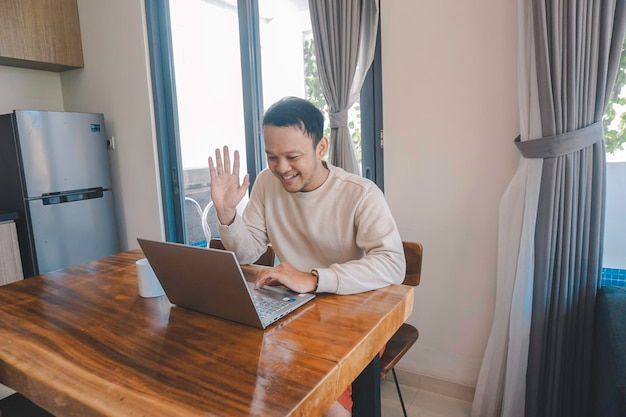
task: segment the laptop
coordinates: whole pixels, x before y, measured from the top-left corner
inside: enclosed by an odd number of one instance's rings
[[[170,302],[177,306],[262,329],[292,312],[314,298],[314,293],[299,294],[281,286],[266,286],[258,290],[254,289],[255,272],[259,267],[240,266],[233,252],[225,250],[195,247],[176,243],[155,241],[138,238],[137,240]]]

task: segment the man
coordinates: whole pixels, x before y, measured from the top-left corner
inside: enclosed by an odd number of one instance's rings
[[[270,107],[263,117],[263,132],[268,168],[259,174],[242,217],[237,215],[236,206],[245,195],[249,186],[248,174],[240,184],[240,155],[235,151],[232,167],[228,147],[224,147],[223,155],[216,149],[215,161],[210,157],[211,196],[220,223],[219,228],[222,241],[228,249],[234,251],[242,264],[254,263],[265,251],[270,242],[280,262],[275,268],[264,268],[257,275],[256,288],[280,283],[297,292],[323,292],[341,294],[352,294],[401,283],[405,274],[405,261],[401,238],[389,208],[382,193],[373,182],[326,163],[323,159],[328,149],[328,140],[323,135],[323,115],[314,105],[303,99],[290,97],[281,100]],[[348,392],[328,410],[325,416],[349,416],[352,403]]]

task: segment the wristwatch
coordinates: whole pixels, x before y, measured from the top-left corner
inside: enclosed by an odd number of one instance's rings
[[[311,273],[316,279],[316,283],[315,288],[313,292],[316,292],[318,288],[319,284],[319,273],[316,269],[312,269],[311,272]]]

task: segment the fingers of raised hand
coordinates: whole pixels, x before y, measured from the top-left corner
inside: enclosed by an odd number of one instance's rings
[[[228,146],[223,146],[223,154],[218,147],[215,151],[215,159],[209,156],[208,160],[209,166],[209,172],[212,179],[223,174],[228,174],[229,179],[231,175],[239,179],[240,165],[240,157],[239,153],[236,149],[233,154],[235,159],[231,162]],[[245,187],[249,186],[249,179],[247,173],[244,179]]]
[[[223,170],[218,164],[214,163],[213,158],[209,157],[209,173],[212,179],[217,176],[223,173]]]
[[[224,166],[223,162],[222,155],[219,148],[218,147],[215,151],[215,168],[217,175],[224,173]]]
[[[234,159],[232,167],[233,167],[233,174],[239,176],[240,166],[240,158],[239,151],[235,150],[234,153]]]
[[[215,167],[213,160],[213,159],[210,155],[208,158],[208,162],[209,172],[212,177],[215,173],[216,172]]]
[[[223,149],[223,162],[222,173],[231,173],[231,166],[229,150],[228,146],[224,146]]]

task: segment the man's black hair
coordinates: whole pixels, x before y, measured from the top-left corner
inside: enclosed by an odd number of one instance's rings
[[[270,125],[278,127],[294,127],[300,129],[305,134],[313,139],[313,146],[315,149],[323,136],[324,124],[324,118],[322,112],[314,105],[308,101],[297,97],[285,97],[272,105],[266,111],[262,121],[263,126]]]

